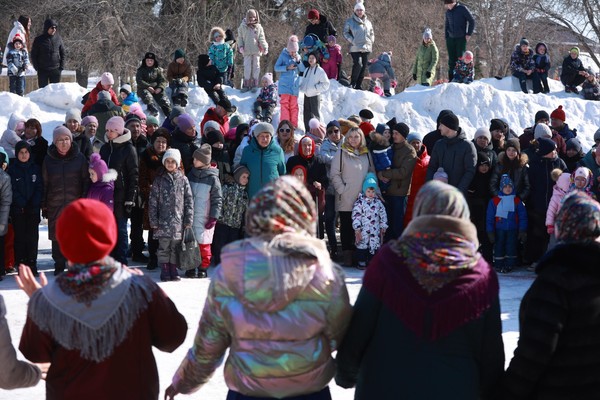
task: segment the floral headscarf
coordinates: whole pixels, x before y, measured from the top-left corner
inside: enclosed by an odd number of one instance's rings
[[[576,191],[566,195],[555,221],[556,233],[557,240],[560,242],[589,242],[596,241],[600,236],[600,204],[584,192],[580,191]]]

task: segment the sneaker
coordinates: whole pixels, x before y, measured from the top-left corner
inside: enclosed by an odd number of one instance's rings
[[[206,269],[201,268],[200,267],[198,271],[198,276],[196,277],[203,279],[201,278],[206,278],[208,277]]]
[[[136,253],[138,254],[133,254],[131,257],[132,262],[147,263],[150,261],[149,258],[142,253]]]

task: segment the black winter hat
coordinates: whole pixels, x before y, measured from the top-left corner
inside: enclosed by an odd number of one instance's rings
[[[550,153],[555,150],[556,150],[556,146],[555,142],[551,139],[543,137],[537,139],[538,143],[537,153],[541,156],[544,156]]]
[[[52,19],[46,19],[44,23],[44,31],[42,32],[46,33],[51,27],[57,27],[58,25],[56,21]]]
[[[507,149],[510,147],[516,149],[517,153],[520,154],[521,154],[521,149],[519,140],[516,138],[511,138],[506,141],[505,149]]]
[[[544,119],[548,121],[550,121],[550,116],[546,111],[542,110],[539,110],[535,115],[535,120],[534,120],[536,124],[541,120]]]
[[[24,148],[26,148],[29,153],[31,154],[31,146],[27,141],[23,140],[20,140],[15,146],[15,155],[19,155],[17,154]]]
[[[459,128],[459,121],[457,116],[451,111],[448,111],[450,112],[444,114],[440,119],[439,123],[456,132]]]
[[[236,109],[232,106],[231,102],[226,98],[221,98],[217,104],[217,105],[222,107],[228,113],[236,112],[235,111]]]
[[[212,131],[207,132],[205,136],[204,137],[204,143],[207,143],[211,145],[211,146],[216,143],[223,143],[225,142],[223,134],[219,131],[215,130],[210,130]]]
[[[156,61],[156,56],[155,54],[151,52],[147,52],[144,57],[144,61],[146,59],[152,59]]]
[[[492,131],[496,130],[500,130],[505,133],[506,133],[507,129],[507,126],[505,122],[500,119],[492,119],[490,123],[490,125],[489,130]]]
[[[491,161],[487,154],[485,152],[479,151],[477,154],[477,166],[484,165],[492,166],[491,165]]]
[[[402,122],[397,124],[393,127],[393,130],[399,132],[406,140],[406,138],[410,132],[410,129],[408,125]]]
[[[570,138],[566,143],[566,149],[569,150],[574,150],[579,153],[580,151],[581,153],[582,147],[580,141],[576,138]],[[16,148],[15,151],[16,152],[17,152]]]
[[[141,124],[141,120],[140,117],[133,113],[130,113],[126,115],[125,122],[125,126],[126,126],[131,122],[137,122]]]
[[[203,67],[207,66],[210,60],[209,56],[206,54],[200,54],[198,57],[198,65],[199,67]]]
[[[440,122],[442,117],[447,114],[449,113],[453,113],[451,112],[453,111],[449,110],[446,109],[441,111],[440,112],[436,120],[436,127],[439,127]]]
[[[361,118],[370,120],[374,118],[374,116],[373,112],[368,109],[362,109],[359,113],[359,115]]]

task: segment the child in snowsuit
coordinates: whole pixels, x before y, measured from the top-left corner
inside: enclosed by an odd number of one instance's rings
[[[596,101],[600,100],[600,84],[597,79],[593,72],[588,71],[586,78],[582,85],[582,92],[584,99],[589,100],[596,100]]]
[[[514,185],[508,174],[503,174],[500,180],[500,190],[497,196],[493,197],[488,204],[486,219],[486,228],[490,242],[494,245],[494,266],[497,271],[503,273],[509,273],[516,266],[518,245],[517,240],[525,243],[527,236],[527,213],[524,205],[520,198],[514,195]]]
[[[261,84],[262,86],[259,94],[254,104],[254,110],[255,118],[263,122],[271,123],[274,110],[277,104],[277,86],[273,81],[273,76],[271,73],[267,73],[262,77]]]
[[[193,152],[193,167],[188,174],[188,177],[193,195],[193,228],[196,239],[199,244],[199,248],[201,257],[201,264],[198,268],[187,270],[185,274],[187,278],[207,278],[207,270],[211,263],[212,254],[211,247],[216,223],[221,214],[222,202],[222,195],[221,184],[218,177],[218,169],[211,164],[212,146],[206,143]]]
[[[382,52],[369,66],[369,74],[371,78],[369,89],[372,92],[378,79],[383,82],[383,88],[385,97],[391,97],[390,86],[396,87],[396,80],[394,70],[391,65],[391,53]]]
[[[254,9],[248,9],[246,16],[238,28],[238,38],[239,52],[243,55],[244,61],[244,71],[242,92],[255,89],[258,84],[258,79],[260,72],[260,57],[268,54],[268,45],[262,25],[260,23],[258,11]]]
[[[376,172],[387,170],[391,168],[393,157],[393,150],[388,139],[382,134],[374,132],[369,135],[371,140],[369,146],[370,151],[371,151]],[[379,181],[380,188],[383,194],[389,186],[389,182],[385,183]]]
[[[202,54],[198,56],[197,82],[206,92],[208,96],[214,103],[216,106],[223,99],[228,99],[222,87],[223,81],[219,71],[207,54]]]
[[[309,34],[304,37],[302,44],[302,60],[306,68],[309,68],[308,58],[311,53],[315,54],[317,58],[317,62],[320,64],[325,60],[329,60],[330,56],[326,45],[314,34]]]
[[[469,51],[465,51],[462,57],[457,60],[454,71],[452,82],[470,84],[474,79],[474,66],[473,53]]]
[[[12,47],[8,52],[6,57],[7,65],[7,73],[9,77],[9,84],[10,92],[22,96],[24,95],[25,85],[25,71],[27,70],[29,63],[29,57],[27,49],[23,46],[23,39],[20,34],[16,34],[13,38],[12,43]]]
[[[288,38],[287,46],[282,51],[275,64],[274,71],[280,73],[278,84],[278,91],[280,98],[280,121],[287,120],[291,122],[296,129],[298,126],[298,111],[299,113],[298,101],[300,81],[300,72],[305,70],[305,65],[301,62],[301,58],[298,53],[299,49],[298,37],[293,35]]]
[[[225,41],[225,33],[223,29],[219,27],[213,27],[210,32],[209,41],[213,41],[208,50],[208,55],[214,66],[218,69],[221,82],[225,82],[228,70],[233,66],[233,52],[230,46]]]
[[[130,84],[126,83],[127,84],[123,84],[119,91],[119,96],[121,99],[121,103],[122,103],[121,107],[126,114],[130,112],[131,106],[135,104],[139,104],[139,99],[137,95],[133,92]]]
[[[158,262],[161,267],[161,281],[180,281],[177,269],[177,252],[183,238],[184,231],[192,226],[194,208],[192,192],[188,180],[180,168],[181,162],[181,155],[178,149],[169,149],[164,153],[162,161],[164,168],[160,168],[152,184],[149,199],[149,220],[154,239],[158,239],[159,245],[157,254]]]
[[[329,59],[327,60],[324,59],[322,63],[322,67],[325,71],[329,79],[338,80],[339,72],[341,68],[342,61],[342,57],[341,46],[336,43],[336,36],[330,35],[327,39],[327,50],[329,54]]]
[[[94,199],[102,202],[109,207],[111,211],[114,211],[114,181],[116,180],[118,173],[113,169],[109,169],[98,153],[93,153],[90,158],[89,171],[91,183],[86,198]]]
[[[213,264],[218,265],[221,261],[221,251],[224,246],[232,242],[242,238],[242,226],[244,222],[245,213],[249,202],[249,197],[246,188],[250,174],[248,169],[244,166],[239,166],[234,171],[234,182],[226,184],[222,187],[222,212],[216,225],[213,239],[212,248]]]
[[[548,81],[548,72],[551,67],[551,61],[549,56],[547,53],[547,47],[545,43],[541,42],[536,45],[533,60],[535,64],[535,69],[541,82],[542,93],[549,93],[550,91]]]
[[[378,198],[376,193],[377,187],[377,179],[374,173],[368,173],[365,178],[362,191],[354,204],[352,212],[352,226],[355,231],[355,241],[357,249],[357,253],[358,269],[365,269],[369,261],[381,245],[383,236],[388,227],[387,214],[382,201]]]
[[[31,152],[31,146],[25,141],[19,141],[15,147],[16,161],[10,164],[8,172],[11,178],[13,194],[11,208],[11,215],[14,232],[14,243],[15,265],[25,264],[30,267],[35,276],[37,276],[37,260],[41,203],[43,194],[43,183],[40,165],[36,164]]]
[[[585,192],[589,197],[595,198],[593,194],[592,189],[594,178],[592,171],[586,167],[579,167],[571,174],[571,183],[569,187],[569,192],[577,190]]]
[[[555,219],[562,203],[562,200],[569,191],[571,182],[571,176],[570,174],[559,169],[555,169],[551,171],[551,177],[556,183],[553,188],[553,193],[547,208],[545,223],[547,232],[550,236],[550,240],[547,248],[550,249],[556,244],[556,240],[554,226]]]

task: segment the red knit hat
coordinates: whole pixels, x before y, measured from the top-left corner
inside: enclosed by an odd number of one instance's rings
[[[315,9],[311,9],[308,13],[308,19],[310,20],[315,19],[319,19],[320,17],[319,11]]]
[[[56,236],[61,250],[66,259],[74,263],[85,264],[102,259],[112,251],[117,241],[117,230],[116,221],[112,211],[102,202],[91,199],[79,199],[66,206],[56,222]]]
[[[566,122],[566,116],[564,111],[562,105],[558,105],[560,106],[552,112],[550,116],[551,119],[558,119],[564,122],[565,120]]]

